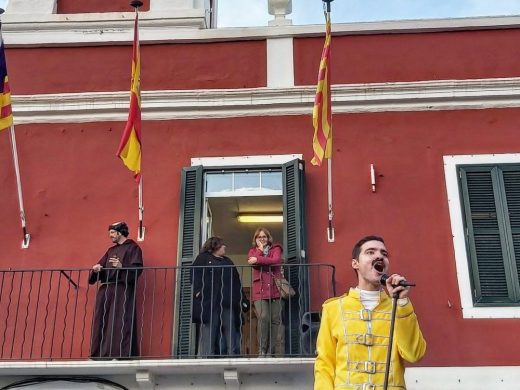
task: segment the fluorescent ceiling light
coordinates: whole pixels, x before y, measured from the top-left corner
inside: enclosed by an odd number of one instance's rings
[[[283,223],[283,215],[279,214],[239,214],[237,218],[239,222],[244,223]]]

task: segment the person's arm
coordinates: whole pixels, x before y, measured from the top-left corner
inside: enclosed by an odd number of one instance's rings
[[[324,304],[323,307],[319,331],[317,339],[317,355],[314,368],[314,390],[333,390],[334,388],[335,371],[336,363],[336,352],[337,340],[332,333],[330,306]]]
[[[411,289],[399,285],[400,282],[406,280],[404,276],[397,274],[392,274],[386,281],[386,288],[390,297],[395,296],[399,297],[396,316],[395,335],[396,343],[400,356],[405,360],[412,363],[416,362],[422,358],[426,351],[426,343],[420,330],[417,319],[412,305],[408,297]]]
[[[144,264],[142,252],[142,250],[137,244],[133,249],[131,255],[131,263],[130,267],[139,269],[131,271],[134,277],[134,278],[138,278],[141,274],[143,272],[142,268]]]
[[[232,285],[233,295],[233,305],[236,306],[241,307],[242,297],[242,287],[239,273],[236,267],[234,265],[232,268],[232,279],[233,287]]]
[[[395,331],[396,344],[400,355],[403,359],[411,363],[415,363],[423,357],[426,351],[426,342],[419,327],[418,321],[412,305],[408,298],[405,298],[405,303],[401,306],[397,307]]]
[[[282,263],[282,249],[278,246],[273,246],[270,252],[270,256],[264,256],[262,252],[258,249],[254,249],[254,253],[253,256],[257,258],[256,264],[264,266],[273,265],[277,265]]]
[[[124,256],[124,260],[119,262],[118,270],[116,271],[118,275],[118,280],[127,284],[131,285],[135,283],[142,272],[143,261],[142,256],[142,252],[141,248],[137,245],[133,245]],[[120,268],[138,268],[136,269],[131,269],[123,270]]]
[[[199,298],[201,293],[202,293],[202,281],[204,268],[199,267],[203,265],[201,255],[198,255],[194,261],[192,265],[193,266],[191,276],[191,280],[193,287],[193,291],[194,297]]]
[[[144,264],[143,260],[142,249],[137,245],[135,245],[131,252],[131,260],[130,267],[138,268],[142,268]]]
[[[255,248],[251,248],[248,252],[248,264],[252,266],[254,270],[258,270],[262,267],[258,264],[258,261],[257,256],[262,253]]]
[[[89,278],[88,283],[90,284],[94,284],[98,281],[103,281],[104,276],[105,278],[105,273],[104,268],[106,264],[106,262],[108,258],[108,251],[92,268],[89,274]]]

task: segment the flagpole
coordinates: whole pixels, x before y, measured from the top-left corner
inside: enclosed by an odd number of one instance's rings
[[[143,181],[142,170],[139,173],[138,198],[138,213],[139,223],[138,230],[137,241],[144,241],[145,233],[145,228],[143,222],[144,217],[143,194]],[[143,4],[143,2],[138,0],[133,0],[130,4],[135,10],[136,21],[138,19],[139,9]],[[139,37],[137,34],[137,45],[139,45]]]
[[[27,230],[26,223],[21,182],[17,149],[14,128],[11,115],[10,126],[10,137],[13,160],[15,170],[15,174],[17,183],[17,189],[21,222],[23,237],[21,248],[26,250],[29,246],[30,240],[30,235]],[[0,41],[2,41],[2,63],[3,71],[7,73],[5,61],[4,50],[3,43],[1,35],[1,30],[2,24],[0,19]],[[0,15],[6,11],[2,8],[0,8]],[[0,81],[4,83],[5,79]],[[5,76],[6,80],[7,78],[6,74]],[[0,93],[4,93],[1,90]],[[8,127],[6,126],[1,129]]]
[[[330,155],[328,159],[327,173],[328,175],[327,181],[328,197],[328,221],[327,236],[328,242],[335,242],[335,237],[333,223],[333,218],[334,214],[333,210],[332,191],[332,150],[329,150]],[[326,19],[327,23],[330,23],[331,4],[330,3],[334,0],[323,0],[324,3],[326,3]],[[329,141],[327,143],[327,147],[333,147]],[[330,77],[330,64],[328,64],[328,68],[329,76]],[[331,83],[330,78],[328,80],[328,84],[330,87]],[[330,96],[330,104],[332,101],[332,96]],[[330,123],[331,127],[331,133],[332,131],[332,123]],[[332,111],[331,116],[332,118]]]
[[[334,212],[333,214],[332,191],[332,158],[329,158],[328,161],[328,216],[328,229],[327,227],[328,242],[334,242],[335,238],[334,233],[333,220]]]
[[[14,129],[14,125],[10,125],[10,136],[14,167],[15,169],[15,174],[17,183],[17,187],[19,206],[21,222],[22,230],[23,234],[22,249],[28,249],[30,240],[30,235],[27,230],[26,223],[24,207],[22,189],[21,182],[17,149]]]
[[[144,241],[145,229],[143,222],[144,207],[143,206],[143,179],[142,174],[139,179],[138,193],[139,201],[138,216],[139,214],[139,222],[138,235],[137,240],[140,241]]]

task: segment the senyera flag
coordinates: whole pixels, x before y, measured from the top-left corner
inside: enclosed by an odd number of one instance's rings
[[[123,133],[117,153],[127,168],[132,171],[137,182],[139,182],[141,171],[141,107],[140,84],[140,54],[138,28],[138,15],[136,14],[134,30],[133,55],[132,60],[132,74],[130,96],[130,105],[127,123]]]
[[[11,102],[11,97],[8,78],[7,72],[6,61],[4,46],[3,40],[0,33],[0,98],[0,130],[8,128],[13,124],[13,120]]]
[[[313,145],[314,156],[310,162],[314,165],[322,166],[321,165],[324,158],[331,158],[332,150],[332,119],[331,104],[330,81],[330,70],[331,30],[330,15],[326,12],[326,36],[321,58],[318,76],[318,80],[313,111],[313,124],[314,128]]]

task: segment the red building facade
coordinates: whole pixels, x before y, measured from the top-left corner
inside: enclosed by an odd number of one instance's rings
[[[518,326],[519,302],[483,305],[483,312],[471,291],[475,289],[471,237],[464,233],[469,222],[464,217],[464,187],[456,179],[460,164],[514,164],[520,162],[519,109],[520,52],[517,44],[520,34],[516,24],[506,18],[333,26],[332,63],[334,147],[333,151],[334,243],[326,239],[327,214],[326,167],[312,167],[312,102],[323,39],[321,27],[277,27],[245,29],[238,37],[236,30],[169,29],[170,38],[161,38],[144,11],[141,31],[143,140],[143,161],[146,238],[141,244],[147,266],[169,267],[179,265],[179,234],[182,221],[182,169],[193,165],[192,158],[243,158],[242,167],[249,167],[247,156],[298,155],[305,164],[305,262],[335,265],[338,294],[356,282],[350,266],[350,248],[363,234],[383,235],[391,254],[391,267],[418,284],[411,295],[429,350],[412,375],[426,382],[445,368],[499,367],[483,382],[492,389],[503,373],[501,366],[520,366],[513,335]],[[27,221],[31,239],[29,249],[21,249],[17,193],[7,130],[0,133],[0,204],[0,264],[3,269],[89,268],[107,248],[106,224],[125,218],[135,233],[137,220],[137,187],[128,171],[114,155],[126,120],[131,58],[131,13],[125,13],[126,22],[119,35],[108,32],[108,39],[82,38],[75,43],[49,42],[58,32],[28,35],[24,42],[16,32],[33,28],[6,14],[4,32]],[[371,192],[370,164],[376,168],[376,192]],[[62,14],[79,12],[70,4],[63,2]],[[450,371],[444,371],[445,385],[452,379]],[[170,341],[171,329],[163,329],[165,340]],[[515,227],[511,223],[512,237],[516,244]]]

